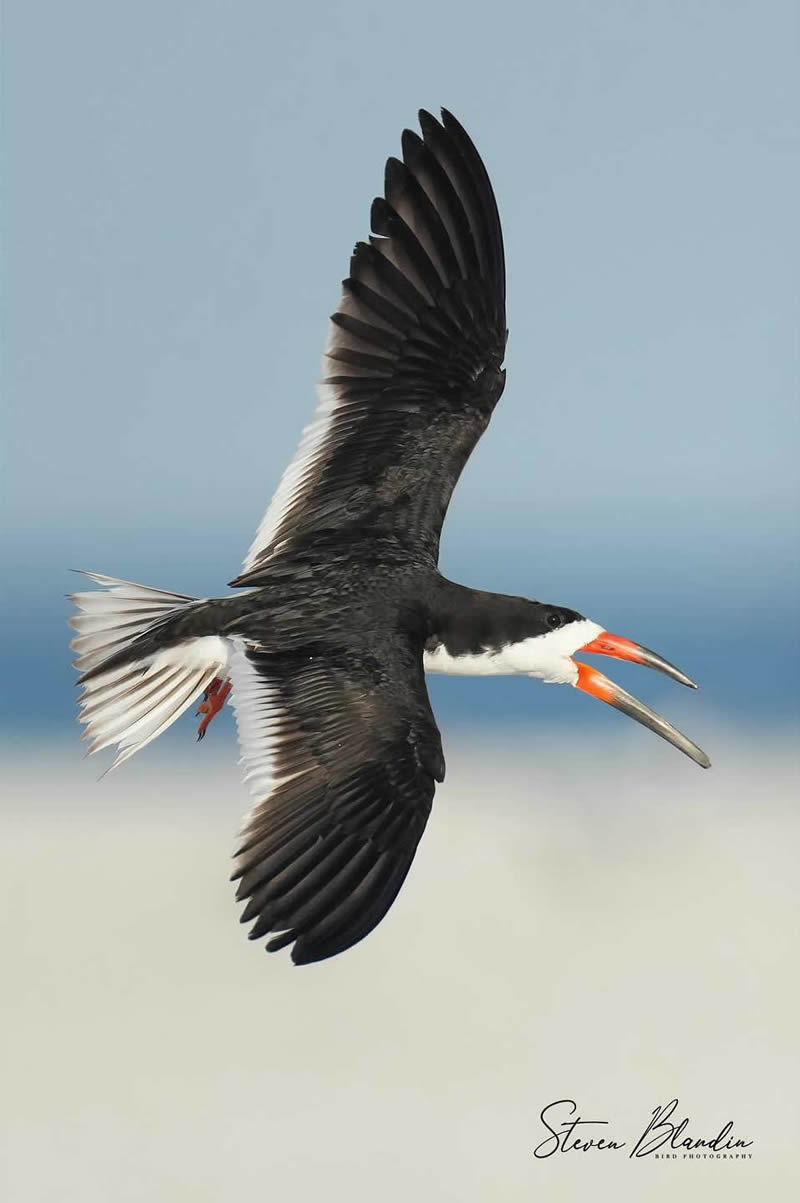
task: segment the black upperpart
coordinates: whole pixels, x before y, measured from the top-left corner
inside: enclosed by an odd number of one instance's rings
[[[443,645],[451,657],[497,650],[505,646],[548,633],[572,622],[582,620],[583,616],[574,610],[520,597],[473,590],[440,578],[430,622],[432,628],[424,649],[430,653]]]
[[[257,584],[260,570],[280,548],[303,546],[322,534],[344,541],[368,533],[375,539],[397,536],[435,563],[438,558],[440,532],[453,489],[472,450],[486,428],[505,383],[504,359],[506,340],[504,250],[497,206],[487,172],[468,134],[450,113],[443,109],[441,123],[424,110],[420,114],[421,135],[407,129],[403,136],[403,158],[387,160],[383,196],[375,199],[371,211],[372,237],[356,244],[338,308],[333,315],[324,359],[326,416],[322,425],[298,453],[302,468],[282,493],[274,517],[261,528],[236,585]]]

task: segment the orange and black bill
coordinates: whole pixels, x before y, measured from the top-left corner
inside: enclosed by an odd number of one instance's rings
[[[703,768],[710,768],[710,759],[697,745],[644,703],[588,665],[578,663],[577,688],[613,706],[650,729],[683,752]],[[698,688],[693,681],[674,666],[654,652],[622,637],[603,632],[597,638],[584,646],[581,651],[606,655],[655,668],[688,687]]]

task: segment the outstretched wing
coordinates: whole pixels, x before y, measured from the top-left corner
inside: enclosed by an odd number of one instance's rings
[[[457,120],[443,109],[441,124],[427,112],[420,112],[421,137],[407,129],[402,136],[403,161],[388,159],[385,175],[385,197],[373,201],[371,223],[375,236],[356,245],[324,354],[319,407],[263,519],[235,585],[251,583],[261,567],[278,551],[321,537],[343,541],[352,532],[390,533],[437,560],[441,527],[452,491],[502,392],[505,376],[502,366],[506,340],[504,251],[498,211],[488,175],[472,142]]]
[[[255,921],[249,938],[280,932],[266,946],[272,952],[293,942],[292,959],[298,964],[321,960],[339,953],[367,935],[386,914],[406,877],[429,815],[436,782],[443,779],[444,767],[439,733],[430,710],[419,653],[403,646],[382,648],[380,661],[367,651],[318,647],[280,656],[259,652],[236,640],[229,668],[245,778],[256,803],[244,825],[234,876],[240,879],[237,897],[248,901],[241,922]]]

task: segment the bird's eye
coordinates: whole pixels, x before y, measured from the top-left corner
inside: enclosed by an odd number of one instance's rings
[[[562,621],[560,615],[556,613],[551,613],[548,617],[547,621],[549,626],[554,629],[560,626]]]

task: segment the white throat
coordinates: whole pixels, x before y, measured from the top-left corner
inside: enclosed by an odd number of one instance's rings
[[[582,619],[541,635],[508,644],[498,649],[452,656],[442,644],[433,651],[424,653],[424,668],[426,672],[453,675],[525,675],[538,678],[548,683],[576,684],[577,678],[577,666],[571,658],[572,654],[600,635],[604,628],[588,619]]]

